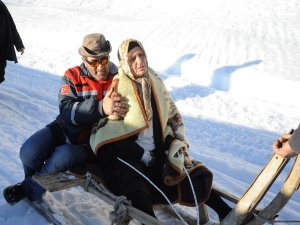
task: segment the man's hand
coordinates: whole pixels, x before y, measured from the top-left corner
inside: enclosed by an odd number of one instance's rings
[[[291,138],[292,134],[285,134],[280,137],[281,138],[276,139],[274,143],[273,144],[273,151],[274,153],[279,155],[285,158],[290,158],[296,155],[295,151],[293,151],[293,150],[289,144],[288,140]]]
[[[107,115],[113,115],[118,117],[122,119],[124,118],[128,110],[128,104],[126,99],[116,92],[115,93],[113,88],[109,90],[103,100],[103,112]]]

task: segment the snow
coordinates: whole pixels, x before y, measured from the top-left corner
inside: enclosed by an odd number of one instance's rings
[[[23,142],[32,134],[53,120],[58,113],[57,93],[60,85],[60,78],[66,69],[80,63],[81,59],[77,51],[85,34],[96,32],[102,32],[113,45],[111,60],[117,63],[117,49],[123,40],[131,37],[139,40],[143,43],[147,53],[149,65],[159,73],[183,115],[186,127],[186,135],[190,143],[190,150],[193,157],[205,163],[214,172],[214,184],[240,197],[271,156],[273,142],[279,135],[297,127],[300,121],[300,107],[298,97],[300,93],[300,25],[299,21],[300,9],[300,1],[262,0],[258,1],[212,0],[208,1],[192,0],[182,1],[160,0],[104,0],[100,1],[84,0],[47,1],[39,0],[4,0],[13,17],[26,48],[24,55],[18,55],[19,65],[9,62],[6,71],[6,81],[0,85],[0,164],[0,189],[23,180],[23,171],[19,156],[19,150]],[[100,200],[78,188],[73,188],[53,193],[47,193],[45,197],[52,205],[62,223],[64,217],[69,217],[69,224],[109,224],[108,216],[111,209]],[[0,225],[44,225],[49,223],[23,201],[13,206],[7,204],[0,194]],[[279,214],[278,220],[299,220],[300,196],[299,192],[295,192],[288,204]],[[278,192],[288,172],[288,167],[275,183],[261,204],[262,208]],[[157,215],[169,224],[176,224],[177,222],[163,215],[158,210]],[[208,210],[213,222],[218,220],[213,210]],[[194,208],[184,208],[195,216]]]

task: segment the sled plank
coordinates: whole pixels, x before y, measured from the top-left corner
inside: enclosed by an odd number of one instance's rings
[[[221,223],[220,225],[237,225],[241,224],[246,217],[248,213],[252,211],[263,197],[271,186],[286,164],[287,164],[288,160],[276,154],[274,154],[255,179],[253,182],[245,192],[236,205]]]
[[[33,180],[34,180],[43,187],[50,192],[53,192],[65,189],[71,188],[77,186],[81,186],[86,182],[82,179],[77,178],[73,175],[68,173],[60,173],[56,174],[49,174],[35,175],[33,176]]]
[[[215,186],[213,186],[213,189],[222,197],[230,201],[231,202],[236,204],[240,199],[240,198],[230,193]]]
[[[270,219],[274,217],[287,203],[290,199],[294,192],[299,189],[300,181],[300,158],[299,154],[296,158],[292,168],[289,174],[280,191],[276,196],[269,204],[269,205],[262,210],[251,222],[247,223],[249,225],[261,225],[265,223]]]

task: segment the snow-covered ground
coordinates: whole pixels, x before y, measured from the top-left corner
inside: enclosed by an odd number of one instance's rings
[[[23,171],[19,156],[19,148],[28,137],[54,119],[58,112],[57,94],[60,84],[60,78],[66,69],[80,63],[81,59],[77,52],[85,34],[96,32],[104,33],[113,45],[111,60],[117,63],[116,50],[123,40],[131,37],[139,40],[143,43],[148,55],[149,65],[161,75],[177,105],[184,116],[187,137],[191,146],[190,150],[193,157],[205,163],[214,173],[214,184],[239,196],[243,193],[272,154],[272,143],[279,135],[297,127],[300,120],[300,107],[299,103],[300,89],[300,4],[298,0],[283,1],[279,0],[245,0],[241,1],[229,0],[188,0],[184,1],[160,0],[104,0],[100,1],[86,0],[4,0],[14,19],[26,47],[25,54],[19,57],[19,64],[8,63],[5,83],[0,84],[0,190],[23,179]],[[47,193],[46,198],[51,203],[59,218],[68,217],[71,224],[109,224],[108,215],[111,208],[91,195],[78,188],[74,188],[56,193]],[[0,225],[40,225],[49,224],[24,201],[10,207],[0,194]],[[279,214],[279,220],[300,220],[300,193],[296,192],[288,204]],[[261,205],[264,206],[279,190],[286,176],[280,176]],[[158,213],[168,224],[176,224],[176,222]],[[211,219],[217,222],[217,216],[210,210]],[[185,208],[195,215],[194,209]]]

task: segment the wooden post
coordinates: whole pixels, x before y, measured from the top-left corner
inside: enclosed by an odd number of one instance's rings
[[[201,225],[204,224],[206,224],[209,220],[209,218],[206,205],[204,204],[203,204],[199,205],[200,223]]]

